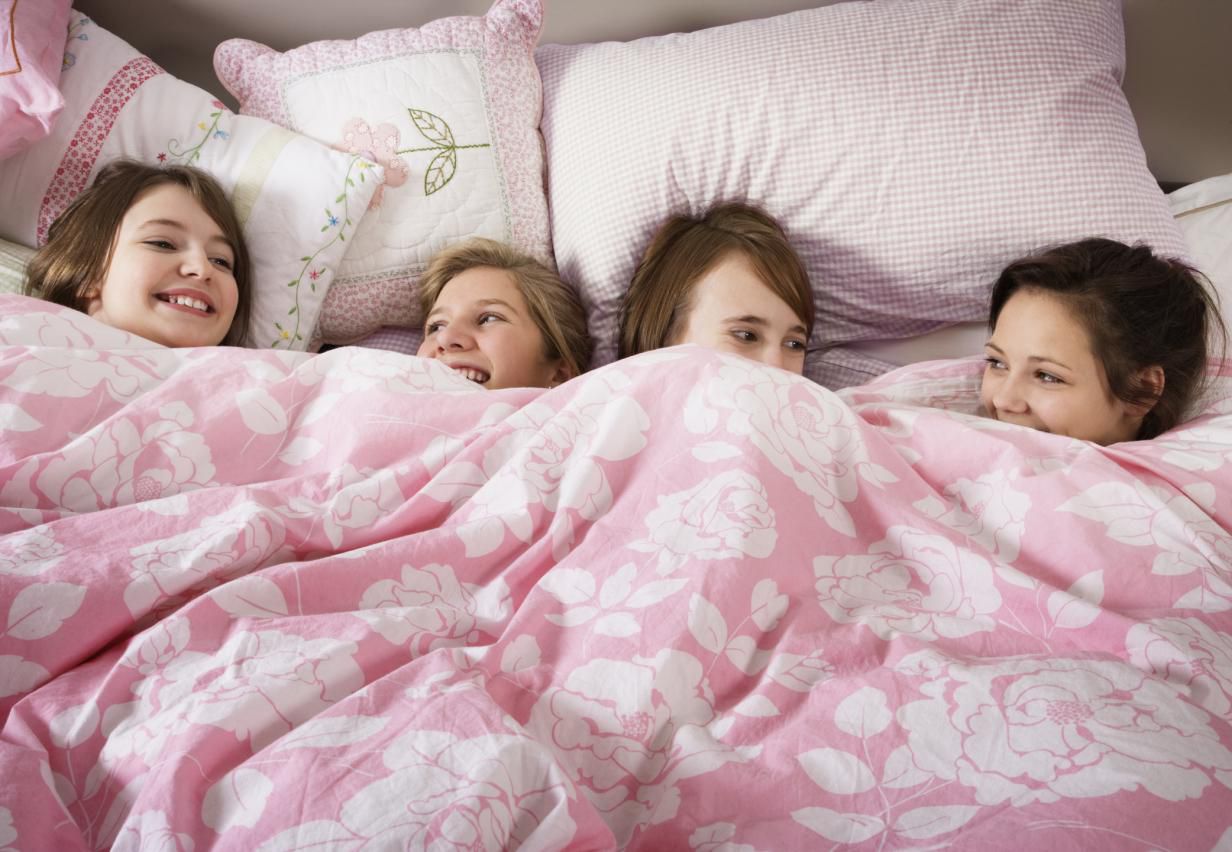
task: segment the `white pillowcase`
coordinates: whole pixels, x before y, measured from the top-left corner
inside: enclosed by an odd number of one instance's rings
[[[1219,297],[1221,309],[1225,317],[1232,317],[1232,174],[1211,178],[1186,186],[1171,193],[1168,197],[1172,211],[1185,236],[1196,265],[1210,279]]]
[[[213,175],[227,192],[237,211],[253,264],[254,294],[248,338],[249,346],[305,349],[309,345],[319,312],[335,272],[383,174],[380,167],[258,118],[234,115],[209,93],[170,76],[141,53],[76,11],[70,21],[69,57],[59,83],[67,103],[49,136],[0,164],[0,237],[34,247],[45,242],[48,227],[107,162],[123,157],[145,162],[194,165]]]
[[[615,43],[541,46],[536,55],[544,85],[544,119],[553,245],[562,276],[580,286],[591,313],[597,366],[616,357],[619,302],[654,231],[670,213],[700,212],[717,200],[747,198],[778,217],[809,269],[818,310],[812,346],[830,350],[809,359],[805,374],[833,388],[860,380],[885,368],[842,344],[916,336],[947,324],[984,320],[991,283],[1009,260],[1042,246],[1100,234],[1132,243],[1143,239],[1165,254],[1185,255],[1185,244],[1146,163],[1134,120],[1120,86],[1125,63],[1119,0],[901,0],[893,3],[846,3],[686,34]]]

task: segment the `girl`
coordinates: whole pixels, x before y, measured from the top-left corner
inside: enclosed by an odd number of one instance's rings
[[[1200,387],[1207,362],[1208,334],[1215,333],[1226,344],[1226,333],[1216,304],[1194,269],[1177,260],[1157,256],[1146,246],[1131,247],[1109,239],[1092,238],[1056,247],[1009,264],[994,284],[989,319],[991,336],[986,346],[987,363],[980,396],[987,413],[998,420],[1103,444],[1154,437],[1177,424]]]
[[[242,345],[250,308],[249,260],[235,212],[219,185],[203,171],[185,166],[154,167],[125,160],[105,165],[89,188],[79,195],[50,227],[47,242],[28,263],[24,292],[86,313],[104,323],[169,347]]]
[[[543,264],[510,246],[488,239],[476,238],[436,254],[430,263],[420,284],[420,299],[425,319],[425,339],[418,351],[419,356],[439,359],[470,380],[488,389],[519,387],[552,387],[580,374],[588,366],[592,347],[583,306],[576,292]]]
[[[807,343],[813,327],[814,305],[807,272],[777,222],[763,211],[749,204],[729,202],[714,205],[700,217],[674,215],[659,228],[635,273],[622,305],[619,351],[620,358],[670,345],[694,343],[729,352],[802,374]]]

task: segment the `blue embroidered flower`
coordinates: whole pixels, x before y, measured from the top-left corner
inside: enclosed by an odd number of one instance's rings
[[[333,227],[338,225],[340,220],[335,215],[329,215],[328,220],[329,226]]]
[[[221,140],[225,140],[229,139],[229,132],[221,130],[216,130],[214,133],[214,137]]]

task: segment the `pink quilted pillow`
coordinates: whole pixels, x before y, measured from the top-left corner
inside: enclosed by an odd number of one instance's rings
[[[339,273],[326,298],[318,331],[326,343],[351,343],[383,325],[420,325],[414,285],[433,253],[459,239],[477,234],[509,242],[551,262],[539,123],[542,92],[533,54],[543,20],[540,0],[498,0],[484,16],[445,17],[418,28],[373,32],[354,40],[316,42],[282,53],[255,42],[237,39],[224,42],[215,51],[215,71],[225,87],[239,99],[242,110],[383,164],[386,180],[353,237]]]
[[[64,43],[70,8],[69,0],[0,0],[0,159],[10,156],[48,135],[55,119],[63,107],[64,99],[58,87],[59,76],[65,56]]]
[[[916,335],[947,324],[984,318],[990,281],[1007,260],[1040,244],[1099,234],[1130,241],[1145,240],[1166,253],[1184,255],[1187,248],[1146,165],[1133,117],[1121,90],[1124,56],[1120,0],[903,0],[893,3],[846,3],[686,34],[619,43],[543,46],[536,52],[544,87],[544,120],[555,253],[561,273],[584,290],[598,344],[595,365],[615,358],[618,303],[656,226],[672,212],[701,210],[718,199],[745,198],[764,204],[784,225],[809,268],[818,308],[814,347]],[[858,355],[839,347],[809,358],[806,374],[831,387],[859,380]]]

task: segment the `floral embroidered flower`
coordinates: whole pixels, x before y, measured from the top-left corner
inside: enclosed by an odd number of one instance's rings
[[[221,130],[216,130],[214,133],[214,137],[221,140],[225,140],[229,139],[229,132]]]
[[[314,269],[309,272],[309,277],[314,281],[320,278],[321,272],[319,269]]]
[[[391,124],[383,123],[374,127],[358,117],[348,120],[343,126],[341,140],[335,147],[339,150],[358,155],[367,160],[378,163],[385,167],[384,185],[378,187],[369,204],[370,210],[382,206],[384,188],[402,186],[409,177],[409,166],[397,153],[401,132]]]
[[[331,227],[338,226],[340,219],[336,216],[332,214],[328,216],[328,222]]]
[[[158,162],[162,163],[166,162],[167,158],[167,154],[164,152],[160,152],[157,156]]]

